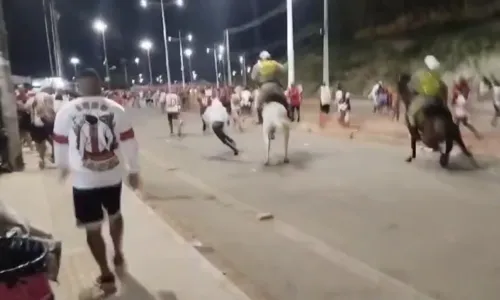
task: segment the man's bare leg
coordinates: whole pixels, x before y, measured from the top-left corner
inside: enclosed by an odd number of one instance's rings
[[[116,292],[116,288],[114,275],[110,269],[107,261],[106,250],[105,242],[101,232],[101,226],[99,225],[98,227],[88,228],[86,230],[87,239],[87,243],[92,254],[100,270],[100,275],[97,279],[97,283],[99,286],[100,290],[106,294],[111,294]]]

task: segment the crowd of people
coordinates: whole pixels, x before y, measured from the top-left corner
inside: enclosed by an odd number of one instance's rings
[[[183,112],[187,110],[198,110],[200,116],[201,132],[206,133],[210,128],[217,138],[237,156],[241,151],[224,128],[233,124],[240,131],[244,130],[243,124],[247,118],[255,116],[256,123],[262,125],[268,152],[266,165],[269,161],[270,144],[276,130],[282,129],[285,134],[285,163],[288,163],[288,149],[289,123],[295,121],[300,122],[300,110],[303,98],[303,87],[299,84],[292,84],[284,91],[278,80],[286,68],[271,58],[267,51],[263,51],[251,74],[252,80],[260,85],[253,89],[248,86],[216,86],[180,85],[135,86],[128,90],[105,90],[97,73],[92,69],[82,70],[77,79],[78,93],[54,88],[50,86],[36,90],[28,84],[16,89],[20,132],[25,147],[35,148],[39,156],[39,168],[44,169],[46,157],[58,167],[62,180],[72,172],[73,200],[76,225],[85,229],[87,243],[100,269],[100,274],[96,280],[97,292],[108,295],[116,291],[115,274],[125,267],[125,258],[122,248],[123,226],[124,222],[120,210],[120,202],[123,174],[126,170],[129,185],[135,189],[140,187],[138,156],[138,145],[131,121],[124,108],[142,108],[155,107],[165,114],[171,135],[183,136]],[[408,104],[407,124],[410,129],[419,126],[419,117],[423,107],[448,99],[441,91],[442,86],[440,78],[435,75],[436,62],[426,60],[427,70],[423,72],[414,89],[423,97]],[[334,106],[337,110],[339,124],[349,126],[351,107],[350,94],[339,84],[333,94],[328,82],[320,86],[319,121],[320,127],[325,125]],[[457,123],[465,125],[480,138],[479,134],[470,123],[465,106],[471,89],[464,78],[459,78],[452,90],[451,107]],[[370,95],[374,102],[374,113],[386,107],[394,107],[406,90],[401,80],[396,92],[378,81]],[[114,270],[108,264],[106,247],[101,231],[105,213],[110,224],[109,229],[114,250],[112,262]],[[500,103],[495,101],[496,112],[492,126],[498,117]],[[484,79],[495,92],[498,85]],[[118,158],[118,150],[123,154],[123,161]],[[47,145],[51,146],[50,155],[47,155]]]

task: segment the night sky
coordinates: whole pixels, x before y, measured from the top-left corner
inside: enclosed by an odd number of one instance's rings
[[[158,6],[151,6],[146,10],[140,7],[139,0],[56,0],[56,6],[61,15],[59,28],[65,75],[72,76],[73,70],[69,62],[70,56],[76,56],[81,59],[83,67],[94,67],[104,74],[102,46],[100,36],[92,30],[92,21],[98,16],[108,22],[107,41],[109,64],[118,66],[121,58],[129,60],[129,72],[132,77],[140,73],[147,73],[146,56],[138,46],[140,39],[146,37],[151,39],[155,46],[152,52],[153,75],[166,74],[163,47],[161,12]],[[192,65],[201,78],[214,80],[213,57],[206,54],[206,47],[218,41],[222,42],[224,28],[238,26],[250,21],[283,4],[286,0],[185,0],[185,8],[169,7],[166,11],[168,35],[175,35],[180,30],[194,34],[194,41],[191,47],[194,51]],[[6,25],[9,36],[10,57],[14,74],[41,77],[50,75],[50,71],[42,6],[42,0],[4,0]],[[265,45],[286,38],[286,14],[284,13],[264,23],[265,25],[231,36],[231,50],[234,54],[233,70],[237,65],[237,55],[243,51]],[[295,24],[295,32],[307,25],[321,23],[322,11],[322,0],[295,0],[294,10]],[[170,66],[173,80],[181,80],[178,43],[171,43],[169,47]],[[285,45],[268,50],[275,56],[280,57],[285,54]],[[248,62],[254,62],[258,53],[248,53]],[[137,68],[132,61],[137,55],[143,63]]]

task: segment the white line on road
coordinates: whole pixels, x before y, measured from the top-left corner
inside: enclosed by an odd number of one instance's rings
[[[400,300],[437,300],[417,290],[410,285],[390,276],[347,254],[306,233],[301,231],[295,227],[280,220],[275,219],[268,224],[272,224],[275,232],[288,239],[299,244],[303,247],[351,273],[359,276],[379,286],[384,286],[394,292],[398,293]],[[233,196],[206,184],[201,180],[179,169],[174,173],[180,179],[206,193],[216,196],[217,200],[225,205],[229,205],[236,210],[241,212],[252,213],[256,215],[262,211],[235,199]],[[151,152],[141,149],[141,155],[150,162],[165,169],[172,168],[169,164],[159,159]]]

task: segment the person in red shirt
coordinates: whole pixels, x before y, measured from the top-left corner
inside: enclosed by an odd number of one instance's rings
[[[292,83],[287,92],[288,101],[290,105],[291,109],[291,116],[292,122],[295,121],[295,113],[297,113],[297,122],[300,122],[300,107],[302,99],[301,100],[302,96],[301,91],[298,86],[294,83]]]

